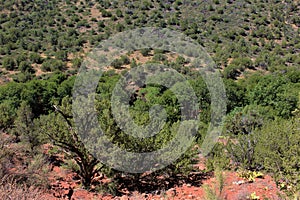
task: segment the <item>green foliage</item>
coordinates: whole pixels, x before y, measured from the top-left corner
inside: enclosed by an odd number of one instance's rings
[[[25,61],[24,61],[20,62],[20,63],[18,67],[18,69],[22,72],[34,73],[35,71],[32,66],[31,66],[29,62]]]
[[[65,116],[70,114],[71,110],[70,103],[69,104],[70,99],[64,98],[62,102],[62,106],[59,108],[57,108],[57,113],[52,113],[48,115],[41,116],[39,119],[40,127],[40,132],[49,138],[52,143],[64,149],[74,159],[76,163],[79,167],[78,174],[82,179],[82,183],[85,187],[89,187],[93,178],[95,174],[99,172],[103,167],[101,164],[99,167],[99,161],[92,155],[88,151],[80,140],[77,132],[73,128],[74,126],[72,121]]]
[[[62,83],[58,86],[57,91],[57,95],[59,99],[62,99],[63,97],[70,96],[68,97],[72,96],[72,90],[74,85],[75,77],[73,77],[75,76],[71,77],[61,82]]]
[[[33,63],[41,64],[43,61],[43,60],[39,54],[37,53],[31,53],[29,56],[29,60]]]
[[[16,65],[16,61],[11,57],[7,56],[3,58],[2,65],[5,69],[10,70],[15,70]]]
[[[224,69],[223,73],[225,78],[232,79],[236,79],[241,73],[242,72],[238,69],[241,68],[233,65],[230,65]]]
[[[0,120],[0,129],[6,130],[6,129],[10,128],[13,123],[15,119],[16,113],[16,108],[13,101],[9,100],[4,100],[0,105],[0,111],[1,115]]]
[[[281,181],[286,183],[292,185],[294,192],[300,189],[299,169],[300,157],[300,152],[299,147],[300,137],[299,126],[300,124],[299,119],[295,119],[285,120],[280,119],[269,123],[263,126],[263,128],[256,134],[260,136],[255,151],[256,163],[262,166],[266,171],[271,172],[277,181]]]
[[[246,57],[242,57],[234,59],[231,63],[231,65],[237,66],[240,70],[243,70],[247,68],[253,68],[253,64],[251,59]]]
[[[229,170],[231,166],[230,164],[230,160],[228,156],[225,152],[226,150],[226,146],[223,144],[219,142],[218,142],[210,153],[207,159],[206,166],[208,171],[215,171],[216,169],[223,170]]]
[[[143,56],[148,56],[151,50],[152,49],[146,48],[145,49],[141,49],[140,51]]]
[[[150,85],[144,88],[141,88],[135,95],[129,104],[130,104],[129,111],[132,117],[132,120],[139,126],[145,126],[150,122],[149,109],[153,106],[158,104],[164,106],[168,117],[166,123],[156,135],[142,140],[124,132],[118,127],[112,115],[110,99],[110,94],[114,87],[114,83],[117,79],[113,80],[116,75],[109,78],[105,76],[101,77],[100,83],[98,87],[101,92],[97,98],[96,105],[96,109],[102,111],[97,115],[102,129],[110,140],[116,145],[129,151],[140,152],[150,152],[161,148],[165,145],[177,134],[184,134],[183,130],[177,133],[180,120],[179,115],[179,108],[175,96],[170,90],[158,85]],[[192,158],[195,156],[195,150],[189,149],[182,157],[162,170],[155,173],[164,173],[172,175],[179,173],[187,174],[191,169],[193,161],[194,162]],[[191,122],[187,121],[183,123],[189,124]],[[130,130],[134,133],[134,129]]]
[[[20,83],[24,83],[29,81],[33,79],[34,77],[34,75],[28,72],[22,72],[12,75],[13,82],[14,81]]]
[[[119,9],[117,9],[116,12],[117,17],[123,17],[122,11]]]
[[[20,105],[17,112],[17,116],[14,122],[14,127],[12,131],[17,138],[19,138],[20,136],[21,141],[22,141],[29,145],[31,151],[33,152],[37,147],[41,145],[42,141],[42,135],[36,130],[38,126],[37,127],[38,124],[34,120],[34,116],[30,107],[28,103],[23,101]]]
[[[45,61],[44,61],[41,67],[42,70],[45,71],[52,71],[52,72],[56,71],[60,71],[64,68],[65,64],[62,61],[54,59],[50,59]]]
[[[276,110],[276,115],[287,118],[287,117],[291,116],[291,112],[296,108],[298,91],[299,91],[299,84],[293,84],[285,77],[277,75],[267,75],[265,76],[261,76],[254,88],[252,89],[250,85],[248,87],[249,92],[247,94],[250,104],[253,104],[265,106],[270,106]]]
[[[246,101],[245,97],[246,89],[242,86],[234,81],[230,79],[224,79],[223,82],[225,86],[226,91],[227,105],[227,112],[229,113],[238,107],[243,107],[245,104],[246,106]]]
[[[218,167],[215,171],[215,174],[218,186],[219,195],[221,195],[222,192],[225,186],[225,178],[221,169],[219,168]]]
[[[290,82],[295,83],[299,83],[300,81],[300,70],[297,68],[290,68],[292,69],[288,70],[287,75],[286,75],[290,81]]]
[[[167,57],[161,53],[155,53],[153,57],[153,60],[156,61],[163,61],[167,60]]]
[[[66,78],[66,76],[59,73],[45,77],[45,80],[32,80],[26,83],[18,83],[12,82],[0,87],[0,104],[6,101],[11,102],[11,108],[17,109],[22,101],[26,101],[30,106],[35,117],[41,114],[45,114],[52,110],[52,101],[60,101],[65,94],[71,96],[71,93],[75,77],[70,78],[64,82],[63,82]]]
[[[71,157],[70,159],[66,159],[63,164],[62,167],[66,169],[71,170],[74,172],[76,172],[80,173],[80,168],[78,164],[77,166],[77,164],[74,160],[73,161]]]
[[[239,135],[233,139],[233,138],[229,140],[227,145],[226,148],[229,156],[232,160],[234,164],[243,167],[241,168],[250,169],[258,169],[262,166],[257,163],[256,164],[255,155],[255,149],[257,144],[257,140],[258,140],[257,136],[253,134],[248,134],[250,135]]]
[[[64,142],[60,136],[65,136],[72,141],[66,124],[61,122],[62,118],[58,113],[53,113],[53,104],[61,104],[63,97],[71,96],[75,77],[68,78],[61,74],[50,75],[50,72],[66,71],[71,63],[75,71],[65,73],[74,74],[81,64],[81,56],[86,49],[92,49],[99,42],[118,32],[139,27],[165,27],[175,30],[179,30],[202,45],[215,61],[225,77],[224,82],[226,88],[228,117],[225,126],[225,132],[228,145],[224,146],[218,143],[209,158],[208,164],[213,170],[218,166],[226,168],[230,160],[248,169],[262,169],[271,172],[287,186],[299,187],[297,175],[299,170],[298,152],[295,146],[299,145],[297,128],[290,128],[299,124],[295,118],[299,118],[299,83],[300,79],[298,51],[299,47],[299,9],[295,2],[268,1],[222,1],[218,0],[193,2],[177,0],[167,1],[150,1],[128,2],[122,0],[118,2],[92,0],[78,2],[64,1],[3,1],[0,5],[0,26],[1,80],[11,79],[15,81],[0,86],[0,129],[6,131],[10,129],[34,147],[40,144],[30,139],[48,131],[45,126],[55,134],[59,134],[55,139]],[[128,136],[118,128],[111,114],[110,101],[111,92],[119,76],[113,71],[109,71],[101,79],[97,91],[99,95],[96,100],[100,123],[107,130],[109,138],[123,148],[139,152],[150,151],[160,148],[175,135],[180,117],[180,110],[176,97],[169,89],[155,85],[140,88],[132,97],[129,110],[136,124],[145,125],[150,122],[149,108],[157,104],[163,105],[168,115],[166,124],[157,136],[141,142],[134,138]],[[189,76],[189,82],[198,96],[200,108],[192,111],[200,113],[200,125],[206,130],[200,130],[197,136],[197,142],[200,143],[210,122],[210,94],[204,81],[197,77],[184,58],[180,56],[174,61],[170,61],[170,66],[181,73]],[[187,172],[194,152],[190,150],[176,162],[165,169],[167,173]],[[166,52],[159,50],[144,49],[140,49],[142,56],[152,56],[152,61],[167,64]],[[113,68],[122,70],[122,66],[130,64],[132,68],[137,67],[136,60],[123,56],[112,63]],[[35,78],[35,68],[40,68],[47,73]],[[92,7],[100,11],[103,18],[90,13]],[[188,47],[183,51],[190,55],[194,55],[194,50]],[[92,159],[85,151],[81,149],[90,164]],[[68,60],[68,55],[76,56],[73,60]],[[87,173],[80,169],[82,176]],[[6,72],[20,70],[16,73]],[[39,126],[44,128],[36,131]],[[78,142],[76,148],[81,147]],[[73,157],[78,155],[71,153]]]
[[[205,199],[210,200],[220,200],[224,199],[220,196],[222,196],[222,192],[225,185],[225,178],[222,171],[218,168],[217,168],[215,172],[215,175],[217,182],[215,186],[211,187],[208,185],[204,185],[205,197]]]
[[[123,65],[127,65],[130,64],[130,59],[126,56],[122,55],[120,59],[116,59],[111,63],[112,67],[117,68],[115,69],[120,69]]]
[[[256,129],[262,126],[263,124],[264,119],[268,117],[265,114],[265,112],[269,112],[271,117],[272,116],[270,112],[272,112],[273,111],[267,108],[268,107],[256,106],[250,106],[252,105],[242,108],[237,108],[230,113],[227,117],[225,125],[225,134],[228,135],[250,134]]]
[[[104,9],[102,9],[101,12],[103,17],[111,17],[112,15],[112,13],[108,11],[107,11]]]
[[[57,52],[56,53],[55,55],[56,59],[63,61],[67,61],[68,56],[67,51],[63,50],[61,50]]]
[[[299,178],[299,166],[300,152],[298,147],[300,139],[299,136],[299,119],[294,118],[289,120],[279,119],[265,122],[261,129],[257,129],[252,133],[248,135],[238,135],[237,137],[230,139],[226,148],[233,162],[246,169],[263,170],[269,173],[272,173],[277,182],[292,186],[289,193],[293,193],[299,190],[300,181]],[[254,176],[258,176],[253,172],[247,172],[245,176],[252,180]]]
[[[210,200],[222,200],[222,198],[217,195],[215,190],[209,186],[207,185],[202,186],[204,187],[205,195],[205,199]]]
[[[72,64],[73,68],[78,69],[79,69],[80,65],[81,67],[82,59],[78,58],[74,58],[72,61]]]
[[[205,82],[201,77],[196,77],[198,78],[192,79],[189,82],[195,93],[199,99],[199,110],[198,110],[200,113],[200,121],[205,123],[209,123],[210,117],[210,106],[211,102],[210,95],[209,91]]]

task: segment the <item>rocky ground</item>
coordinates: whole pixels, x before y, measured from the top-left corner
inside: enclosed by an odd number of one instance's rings
[[[100,193],[92,192],[82,189],[77,175],[69,170],[54,165],[49,175],[49,179],[51,184],[51,191],[45,194],[45,199],[53,200],[60,199],[85,200],[94,199],[118,199],[123,200],[128,199],[132,200],[141,199],[153,199],[157,200],[164,199],[200,199],[198,200],[208,199],[210,191],[216,195],[219,199],[234,200],[257,199],[270,199],[274,200],[279,199],[283,199],[283,193],[279,190],[271,176],[267,175],[264,175],[260,178],[256,178],[254,182],[250,182],[243,178],[241,178],[237,172],[225,171],[222,172],[224,179],[224,184],[220,193],[220,184],[216,177],[213,173],[196,173],[190,176],[189,180],[179,181],[172,186],[162,191],[156,190],[150,193],[142,193],[135,191],[129,191],[125,189],[119,192],[123,194],[117,196],[113,196],[104,192]],[[158,182],[162,184],[162,188],[168,185],[172,185],[162,177]],[[104,177],[100,182],[107,182]]]
[[[122,183],[118,183],[118,187],[114,187],[113,183],[110,182],[110,179],[100,176],[94,178],[95,182],[92,187],[88,190],[83,189],[78,175],[62,165],[65,159],[63,155],[59,153],[57,154],[51,154],[51,158],[50,165],[46,164],[47,169],[47,173],[42,177],[46,176],[50,187],[44,192],[42,200],[54,200],[59,199],[82,200],[107,199],[134,200],[147,199],[151,200],[168,199],[192,199],[207,200],[205,199],[234,200],[259,199],[264,200],[268,199],[272,200],[281,199],[286,199],[283,192],[279,190],[275,182],[271,176],[266,174],[255,178],[254,182],[241,177],[239,172],[229,171],[223,171],[218,173],[206,172],[205,158],[199,158],[198,164],[194,166],[197,169],[187,177],[180,176],[172,177],[165,177],[161,176],[157,177],[155,181],[150,182],[149,176],[146,175],[137,182],[123,178]],[[14,166],[8,171],[12,174],[22,173],[23,160],[28,158],[23,154],[17,153],[14,159]],[[11,152],[17,152],[20,146],[13,143],[7,147]],[[50,145],[45,145],[43,152],[48,154]],[[109,185],[113,187],[107,187],[99,188],[99,186],[106,186]],[[8,138],[8,135],[4,135],[2,139]],[[224,181],[219,181],[221,176]],[[115,192],[114,196],[112,192]]]

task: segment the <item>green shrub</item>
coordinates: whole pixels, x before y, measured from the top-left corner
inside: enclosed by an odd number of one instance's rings
[[[277,182],[283,182],[288,185],[292,186],[293,193],[300,190],[300,173],[299,169],[300,157],[300,150],[299,146],[300,140],[300,123],[299,119],[295,118],[287,120],[279,119],[269,123],[265,124],[256,134],[259,138],[256,145],[255,152],[255,159],[256,165],[273,174]]]
[[[277,182],[288,186],[292,188],[289,192],[290,194],[300,190],[299,166],[300,160],[300,152],[299,148],[300,138],[300,132],[299,128],[300,122],[297,118],[287,120],[283,119],[277,119],[273,121],[269,121],[265,122],[261,129],[257,129],[252,133],[248,135],[239,135],[236,137],[230,139],[226,147],[228,154],[233,162],[244,169],[257,170],[261,171],[262,170],[272,174]]]
[[[122,55],[120,59],[116,59],[111,63],[112,67],[116,68],[117,69],[121,68],[123,65],[127,65],[130,64],[130,59],[126,56]]]
[[[144,48],[146,49],[141,49],[140,51],[143,56],[148,56],[151,50],[152,49]]]
[[[89,187],[95,175],[101,171],[104,166],[92,155],[89,152],[84,145],[80,140],[78,132],[71,127],[74,127],[72,119],[65,116],[70,115],[71,111],[70,98],[66,97],[62,100],[62,106],[55,106],[57,113],[52,113],[48,115],[43,115],[38,119],[39,123],[39,132],[44,136],[50,140],[53,144],[65,150],[69,156],[73,158],[77,166],[73,169],[81,169],[77,171],[82,181],[83,186]]]
[[[1,115],[0,120],[0,129],[4,129],[5,130],[11,127],[13,123],[16,116],[16,109],[14,103],[15,105],[15,102],[10,100],[4,100],[6,101],[2,101],[0,105],[0,111]]]
[[[24,61],[20,62],[20,63],[18,67],[18,69],[22,72],[34,73],[35,71],[29,62],[25,61]]]
[[[59,60],[54,59],[51,59],[44,61],[41,67],[42,70],[45,71],[49,71],[53,72],[55,71],[59,71],[63,70],[65,66],[64,62]]]
[[[226,67],[223,72],[225,78],[231,79],[235,79],[241,74],[240,67],[232,65],[230,65]]]
[[[29,57],[29,60],[33,63],[41,64],[43,61],[42,57],[37,53],[31,53]]]
[[[12,57],[8,56],[7,56],[3,58],[2,65],[6,70],[14,70],[16,66],[16,62]]]
[[[210,153],[207,159],[206,165],[207,169],[207,171],[214,171],[217,169],[223,170],[227,170],[230,169],[231,165],[230,164],[230,160],[227,154],[226,153],[226,146],[223,144],[219,142],[218,142]]]
[[[28,72],[22,72],[15,74],[11,76],[13,79],[13,81],[20,83],[24,83],[29,81],[33,79],[34,77],[34,75]]]
[[[236,166],[239,166],[246,169],[256,169],[260,167],[256,165],[255,158],[255,149],[257,144],[257,140],[258,140],[257,136],[253,134],[248,134],[250,135],[239,135],[233,138],[230,138],[227,145],[226,146],[227,151],[230,158]]]
[[[276,111],[276,115],[282,117],[287,118],[291,116],[291,112],[296,108],[297,101],[299,88],[300,86],[297,84],[291,84],[289,79],[281,75],[274,74],[276,75],[270,75],[260,76],[255,85],[253,83],[254,88],[250,88],[252,85],[248,85],[249,90],[246,94],[249,100],[250,104],[266,106],[270,106]]]
[[[167,60],[167,56],[163,55],[165,54],[159,53],[155,53],[153,57],[153,61],[163,61]]]

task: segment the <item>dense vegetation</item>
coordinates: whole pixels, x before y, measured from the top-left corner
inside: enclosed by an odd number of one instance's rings
[[[41,163],[52,160],[43,157],[40,148],[42,144],[52,143],[57,147],[52,150],[59,152],[63,149],[69,164],[80,176],[84,185],[89,187],[95,174],[103,173],[117,182],[125,175],[104,165],[91,155],[77,137],[78,133],[72,129],[74,123],[71,114],[71,104],[72,90],[76,73],[88,51],[101,41],[118,32],[139,27],[156,26],[181,31],[204,46],[216,63],[221,72],[227,95],[227,116],[222,137],[226,139],[226,144],[218,143],[208,157],[210,170],[220,167],[234,170],[240,168],[271,173],[280,185],[291,194],[300,190],[300,129],[300,60],[299,56],[300,48],[300,6],[299,2],[290,0],[282,1],[273,0],[265,1],[247,0],[249,1],[229,0],[187,1],[176,0],[160,1],[156,0],[132,1],[58,1],[28,1],[0,0],[0,89],[0,130],[11,135],[14,140],[1,142],[1,177],[9,170],[8,160],[13,157],[5,145],[13,142],[26,146],[23,153]],[[125,149],[137,152],[145,152],[159,149],[173,137],[180,118],[179,106],[175,96],[170,90],[159,85],[150,84],[138,90],[130,107],[131,114],[137,124],[144,125],[149,122],[149,107],[158,104],[164,105],[168,115],[166,124],[159,134],[143,141],[128,136],[117,127],[112,115],[110,100],[113,88],[120,77],[120,71],[125,72],[130,67],[136,67],[145,59],[149,62],[163,63],[179,71],[187,77],[196,94],[200,100],[201,120],[195,143],[201,145],[210,121],[210,95],[204,80],[186,66],[188,61],[181,57],[167,59],[168,52],[155,49],[142,49],[138,52],[132,52],[115,60],[112,64],[112,68],[102,76],[97,89],[96,108],[98,112],[98,119],[111,141]],[[191,147],[181,158],[166,168],[151,175],[155,177],[163,173],[172,176],[189,173],[197,150]],[[138,175],[126,174],[133,179],[138,181]],[[36,168],[32,167],[31,172],[23,176],[31,176]],[[39,184],[44,181],[31,181]],[[28,180],[19,178],[20,182]],[[41,179],[40,175],[33,180]]]

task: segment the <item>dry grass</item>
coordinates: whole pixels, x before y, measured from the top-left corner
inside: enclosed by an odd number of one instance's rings
[[[33,156],[29,156],[27,150],[26,146],[21,143],[15,143],[13,136],[6,134],[0,134],[0,199],[3,200],[38,200],[49,199],[42,196],[46,190],[48,186],[47,171],[48,173],[48,164],[46,158],[41,154],[37,154]]]
[[[40,189],[33,187],[29,187],[24,184],[20,185],[17,184],[16,181],[11,180],[7,180],[5,179],[7,178],[3,177],[0,184],[0,199],[3,200],[42,200],[47,198],[43,197],[43,193]]]

